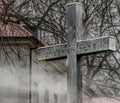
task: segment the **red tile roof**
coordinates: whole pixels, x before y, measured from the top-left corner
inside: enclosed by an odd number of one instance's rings
[[[21,26],[17,24],[13,23],[3,24],[1,21],[0,24],[0,37],[29,37],[34,36],[24,28]],[[9,10],[8,8],[6,12],[5,9],[5,4],[9,1],[7,0],[2,0],[4,1],[1,0],[0,3],[0,14],[5,14],[13,11],[10,10],[14,8],[9,7]],[[6,15],[6,20],[8,18]]]
[[[39,41],[36,37],[34,37],[32,33],[31,33],[23,27],[18,24],[13,23],[3,24],[0,22],[0,37],[12,37],[10,38],[15,37],[25,37],[23,38],[28,37],[32,37],[39,42],[45,46],[46,46],[49,44],[46,42],[45,41],[42,37]],[[0,1],[0,13],[5,13],[5,9],[3,3],[4,2],[5,3],[9,2],[6,0],[2,0],[4,1]],[[9,11],[6,12],[11,12],[11,10],[14,11],[13,8],[10,7]]]
[[[32,37],[33,35],[24,28],[21,26],[17,24],[12,23],[5,25],[6,24],[1,24],[0,27],[0,37]]]

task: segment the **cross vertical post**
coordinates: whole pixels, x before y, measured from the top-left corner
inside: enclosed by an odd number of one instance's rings
[[[38,48],[39,50],[38,60],[53,60],[65,58],[67,57],[68,62],[67,69],[68,69],[67,72],[67,103],[82,103],[82,71],[80,65],[81,60],[80,60],[82,55],[86,55],[95,53],[108,52],[112,52],[116,50],[116,41],[115,37],[102,37],[91,39],[85,40],[81,40],[82,34],[83,33],[82,30],[82,7],[80,3],[76,2],[72,3],[69,3],[67,6],[66,16],[67,22],[67,43],[63,44],[54,45],[52,46],[42,47]],[[77,41],[78,40],[80,41]]]
[[[67,34],[68,32],[67,37],[67,59],[68,61],[67,70],[68,68],[67,73],[67,89],[68,87],[67,94],[68,94],[67,103],[82,103],[82,74],[80,68],[80,59],[81,58],[77,57],[77,46],[76,42],[79,37],[79,41],[81,38],[80,32],[81,33],[82,33],[81,29],[82,25],[82,7],[80,3],[74,2],[76,3],[71,3],[67,5],[66,17],[67,19]]]

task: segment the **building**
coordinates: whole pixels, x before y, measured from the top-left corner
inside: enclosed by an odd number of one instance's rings
[[[66,69],[65,65],[66,64],[61,61],[54,61],[50,62],[42,61],[41,62],[37,60],[37,56],[38,52],[37,51],[37,47],[44,45],[49,45],[42,39],[38,40],[35,36],[22,27],[18,25],[10,23],[11,24],[1,24],[0,27],[0,103],[66,103],[67,99]],[[120,102],[110,98],[84,98],[82,103],[118,103]]]
[[[60,101],[64,103],[61,98],[66,98],[66,78],[66,73],[64,69],[61,64],[57,61],[51,62],[39,62],[37,59],[37,52],[36,48],[39,46],[44,45],[48,45],[44,42],[43,44],[43,40],[38,41],[40,40],[37,39],[29,32],[22,27],[18,25],[14,24],[9,24],[5,25],[1,25],[0,28],[0,56],[0,62],[1,60],[0,67],[0,82],[1,80],[0,87],[0,103],[29,103],[31,99],[31,103],[41,103],[56,103]]]
[[[64,61],[48,61],[50,62],[44,61],[38,61],[37,58],[37,53],[38,55],[37,48],[44,45],[48,45],[43,39],[37,40],[32,34],[22,27],[18,25],[14,24],[8,24],[6,25],[1,25],[0,28],[0,62],[0,91],[0,103],[66,103],[67,99],[67,91],[66,68],[65,63],[62,62]],[[120,103],[119,101],[111,98],[99,97],[95,98],[90,98],[85,96],[83,100],[83,103]]]

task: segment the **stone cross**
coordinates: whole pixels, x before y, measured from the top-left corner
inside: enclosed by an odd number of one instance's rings
[[[67,39],[67,43],[65,44],[56,45],[45,47],[39,48],[39,53],[38,60],[51,60],[56,59],[67,58],[68,62],[67,68],[67,103],[82,103],[82,74],[80,64],[80,56],[84,54],[86,55],[87,54],[103,52],[110,51],[114,51],[116,50],[116,46],[115,41],[116,41],[114,37],[101,37],[93,39],[83,40],[81,40],[81,36],[82,19],[82,8],[80,3],[74,2],[76,3],[71,3],[67,5],[67,9],[66,13],[67,19],[67,30],[68,34]],[[78,42],[77,39],[78,38],[80,39]]]

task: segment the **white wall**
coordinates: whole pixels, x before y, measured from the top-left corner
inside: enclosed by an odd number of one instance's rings
[[[33,94],[33,98],[38,98],[35,100],[35,99],[31,101],[35,101],[33,103],[64,103],[68,102],[66,101],[67,97],[66,98],[67,90],[67,82],[66,80],[67,78],[65,74],[63,75],[61,74],[50,65],[48,64],[51,64],[46,61],[36,61],[36,59],[34,59],[32,65],[33,63],[32,70],[32,88],[34,93]],[[36,65],[37,64],[39,65]],[[36,96],[35,94],[36,93]]]
[[[28,71],[29,73],[29,50],[27,46],[5,46],[1,46],[0,49],[0,103],[28,103],[29,101],[28,96],[29,78]]]
[[[29,91],[30,85],[29,80],[29,76],[30,70],[29,72],[30,66],[30,48],[24,45],[25,46],[18,46],[20,47],[15,46],[9,47],[5,46],[3,51],[3,49],[1,46],[0,51],[0,93],[0,103],[29,103]],[[66,92],[67,85],[66,78],[67,78],[65,74],[61,74],[51,66],[51,65],[44,61],[44,62],[37,61],[37,52],[34,50],[33,49],[32,56],[32,103],[66,103],[66,96],[67,90]],[[4,53],[4,49],[6,51],[8,56]],[[9,58],[8,61],[6,58],[10,57]],[[14,53],[13,51],[14,49]]]

